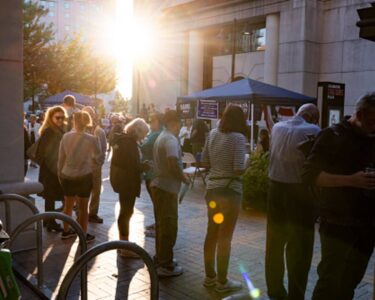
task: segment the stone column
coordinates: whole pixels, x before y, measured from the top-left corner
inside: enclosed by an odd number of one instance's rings
[[[28,194],[41,191],[41,185],[37,183],[24,182],[24,145],[23,122],[23,46],[22,23],[23,19],[22,10],[22,0],[11,0],[13,1],[0,0],[0,18],[1,22],[0,33],[0,118],[1,122],[0,131],[0,190],[4,193],[13,192],[11,193]]]
[[[266,20],[266,48],[265,52],[264,75],[264,82],[270,84],[277,85],[278,68],[279,48],[279,32],[280,22],[278,14],[270,14],[272,15],[267,15]]]
[[[204,48],[204,43],[203,34],[197,31],[190,31],[189,34],[189,46],[188,55],[189,59],[188,64],[188,94],[199,91],[203,88],[203,70]]]

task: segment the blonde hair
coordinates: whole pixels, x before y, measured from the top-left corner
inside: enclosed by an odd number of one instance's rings
[[[136,118],[130,122],[125,126],[124,131],[125,133],[133,136],[138,140],[142,139],[145,135],[147,135],[149,131],[150,131],[149,126],[145,121],[144,119],[140,118]]]
[[[56,128],[56,126],[52,120],[54,115],[57,113],[63,113],[66,120],[68,117],[66,110],[61,106],[54,106],[47,109],[43,123],[40,128],[39,130],[39,134],[42,135],[44,131],[48,128]]]
[[[85,111],[80,111],[75,113],[74,113],[73,117],[74,125],[74,129],[77,131],[82,131],[87,127],[92,126],[92,121],[91,117],[89,113]]]

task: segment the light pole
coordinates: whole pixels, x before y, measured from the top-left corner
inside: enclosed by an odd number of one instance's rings
[[[235,77],[235,60],[237,48],[236,46],[237,40],[237,19],[235,18],[233,22],[232,33],[232,56],[231,73],[231,82],[233,82]]]

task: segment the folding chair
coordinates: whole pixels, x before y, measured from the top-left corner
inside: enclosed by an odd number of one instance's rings
[[[194,186],[194,182],[197,175],[197,174],[201,176],[204,184],[206,185],[205,179],[207,171],[207,169],[205,168],[199,167],[199,164],[193,154],[186,152],[183,153],[182,161],[185,165],[186,163],[186,168],[184,168],[183,173],[189,176],[192,181],[192,187]]]

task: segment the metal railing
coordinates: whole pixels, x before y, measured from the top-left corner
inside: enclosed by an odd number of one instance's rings
[[[62,213],[56,212],[50,212],[40,213],[36,206],[28,199],[22,196],[14,194],[0,194],[0,203],[4,201],[5,207],[5,221],[7,228],[11,228],[11,214],[10,201],[16,201],[28,207],[34,216],[28,218],[18,225],[10,234],[10,238],[6,245],[7,248],[11,248],[18,235],[31,225],[36,223],[36,240],[37,262],[37,277],[36,286],[30,283],[30,274],[24,274],[18,270],[15,270],[16,275],[20,277],[36,294],[43,299],[49,299],[42,291],[44,280],[42,236],[42,220],[51,219],[57,219],[68,223],[76,232],[79,238],[80,252],[81,255],[69,270],[60,287],[58,294],[57,299],[66,299],[70,287],[74,279],[80,271],[81,275],[81,299],[87,300],[87,262],[104,252],[116,249],[125,249],[136,253],[143,260],[147,267],[150,275],[151,287],[151,299],[154,300],[158,299],[158,278],[154,264],[152,259],[144,249],[133,243],[125,241],[111,241],[100,244],[87,251],[86,238],[81,226],[72,218]]]
[[[39,210],[37,208],[30,200],[25,197],[19,195],[13,194],[0,194],[0,202],[4,202],[5,210],[5,227],[11,236],[11,232],[10,232],[12,220],[11,214],[10,201],[15,201],[20,203],[29,208],[34,215],[39,214]],[[39,221],[37,224],[36,233],[37,260],[38,265],[42,265],[42,227]],[[43,281],[43,267],[41,267],[38,271],[37,277],[38,283]]]
[[[159,291],[158,286],[158,278],[155,266],[152,259],[146,251],[142,248],[134,243],[129,242],[125,241],[110,241],[108,242],[102,243],[92,248],[82,255],[73,265],[69,270],[64,279],[60,287],[57,298],[59,300],[63,300],[67,299],[68,293],[71,285],[74,279],[80,270],[86,266],[89,261],[104,252],[117,249],[122,249],[131,251],[139,255],[146,265],[148,269],[150,275],[151,287],[151,300],[157,300]]]
[[[37,222],[37,226],[41,227],[41,220],[52,219],[57,219],[65,222],[69,224],[77,234],[79,238],[80,252],[81,256],[85,253],[87,249],[86,238],[85,234],[82,229],[80,225],[72,218],[62,213],[56,212],[45,212],[33,216],[27,219],[17,226],[14,231],[10,235],[10,239],[8,243],[8,248],[11,248],[12,245],[17,236],[26,228],[32,224]],[[38,288],[42,288],[43,284],[43,273],[39,271],[43,270],[43,263],[42,250],[41,239],[42,241],[41,230],[40,228],[40,238],[39,235],[39,230],[38,232],[37,245],[38,258],[37,262],[38,278],[37,285],[38,283]],[[87,266],[85,265],[80,269],[81,273],[81,296],[83,300],[87,300]]]

